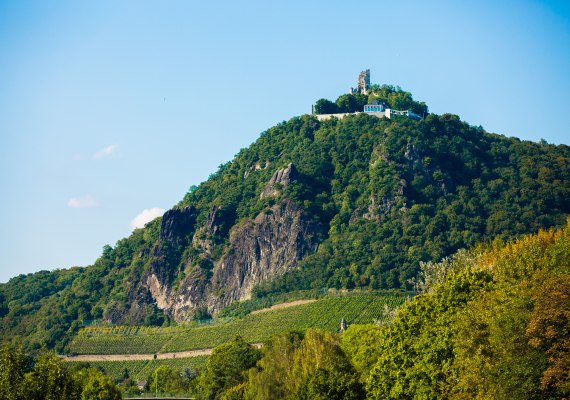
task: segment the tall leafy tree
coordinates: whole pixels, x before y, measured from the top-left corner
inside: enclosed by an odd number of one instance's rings
[[[10,346],[6,345],[0,349],[0,398],[8,400],[15,400],[23,398],[23,389],[22,384],[26,371],[27,362],[23,352]]]
[[[541,231],[535,235],[528,236],[491,252],[494,257],[492,264],[495,283],[493,289],[468,304],[458,321],[458,330],[455,340],[457,357],[454,364],[458,370],[458,381],[454,391],[454,398],[475,398],[492,397],[498,399],[522,398],[537,399],[552,399],[563,398],[568,395],[568,378],[570,371],[568,351],[568,332],[570,312],[568,307],[570,266],[570,223],[566,228],[558,231]]]
[[[384,337],[379,340],[377,352],[381,354],[367,381],[368,398],[373,399],[391,399],[414,398],[436,399],[447,398],[450,390],[455,384],[456,373],[453,366],[454,356],[454,346],[453,339],[458,311],[481,292],[489,289],[493,278],[488,271],[467,269],[452,276],[443,284],[435,288],[432,293],[419,296],[413,301],[403,306],[392,325],[385,328]]]
[[[341,348],[338,336],[329,332],[312,329],[307,332],[299,348],[295,353],[292,374],[291,385],[295,388],[293,398],[301,400],[317,399],[352,400],[364,398],[364,389],[359,380],[358,374]]]
[[[339,112],[345,113],[362,112],[364,106],[368,101],[368,96],[361,94],[344,94],[337,98],[336,103]]]
[[[317,114],[331,114],[338,113],[339,111],[337,104],[326,99],[319,99],[315,104],[314,108],[314,112]]]
[[[287,332],[272,337],[264,346],[262,350],[263,357],[258,361],[258,367],[250,370],[248,378],[247,395],[248,399],[262,400],[267,399],[285,399],[290,397],[294,392],[294,386],[291,382],[294,378],[292,373],[295,353],[300,346],[303,338],[303,334],[298,332]]]
[[[86,368],[88,369],[83,369],[77,372],[74,376],[81,388],[81,400],[119,400],[122,398],[121,393],[111,378],[95,368]]]
[[[74,379],[72,375],[68,370],[61,359],[53,353],[43,349],[30,373],[26,374],[23,385],[26,393],[26,397],[41,400],[72,400],[77,399],[80,395],[81,389]]]
[[[366,380],[371,370],[377,362],[381,355],[381,349],[378,345],[379,341],[383,336],[383,332],[380,327],[373,325],[352,325],[342,334],[341,341],[341,347],[358,372],[363,382]]]
[[[548,364],[541,377],[541,388],[546,391],[550,391],[562,397],[570,396],[570,381],[569,377],[570,367],[570,275],[556,275],[544,280],[533,296],[534,306],[525,335],[529,336],[529,344],[533,347],[541,350],[548,358]]]
[[[244,373],[249,369],[255,366],[260,357],[261,353],[259,350],[245,342],[240,336],[236,336],[231,342],[219,346],[214,349],[199,379],[198,385],[201,394],[204,398],[209,400],[220,399],[226,390],[245,381]]]

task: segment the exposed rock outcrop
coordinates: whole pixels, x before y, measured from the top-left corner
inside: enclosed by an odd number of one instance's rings
[[[213,242],[210,238],[215,237],[220,228],[216,217],[222,208],[214,207],[208,216],[206,223],[196,231],[192,240],[193,248],[202,248],[203,254],[197,258],[187,260],[183,267],[186,277],[174,287],[172,277],[181,271],[181,260],[168,251],[174,244],[189,246],[188,234],[178,229],[185,225],[192,232],[194,221],[186,212],[165,214],[168,221],[163,221],[158,245],[153,250],[153,262],[143,277],[143,282],[157,307],[163,310],[178,320],[183,320],[191,317],[197,308],[205,309],[213,314],[234,301],[248,299],[255,285],[285,273],[295,267],[298,261],[308,253],[314,251],[322,236],[322,230],[302,209],[289,199],[284,199],[259,215],[254,219],[233,227],[229,237],[229,243],[223,256],[214,262],[210,258]],[[288,182],[295,173],[291,165],[272,182]]]
[[[170,297],[172,301],[168,308],[176,319],[186,319],[198,307],[204,308],[213,314],[234,301],[248,299],[255,285],[280,275],[293,268],[302,257],[315,249],[321,235],[320,230],[304,212],[290,200],[285,199],[268,210],[261,213],[253,220],[236,227],[231,231],[229,247],[224,256],[215,263],[212,270],[197,266],[181,285],[179,290]]]
[[[260,162],[257,162],[252,165],[251,166],[249,169],[244,172],[244,179],[248,177],[250,174],[250,173],[264,169],[267,169],[270,165],[271,164],[268,159],[267,161],[266,159],[264,166],[262,167]]]
[[[192,231],[196,216],[196,210],[192,207],[186,207],[178,209],[172,209],[168,211],[163,215],[161,225],[159,238],[161,242],[180,243],[184,241],[184,238],[188,236],[188,233]]]
[[[363,214],[363,218],[371,220],[377,220],[380,214],[386,213],[390,211],[398,202],[398,198],[394,197],[383,196],[382,198],[378,199],[376,195],[371,195],[370,200],[370,204],[367,209],[367,211]]]
[[[212,283],[212,292],[218,294],[218,298],[207,307],[212,311],[216,311],[236,300],[243,300],[249,298],[252,290],[255,285],[274,277],[281,275],[295,267],[298,261],[305,255],[314,250],[322,233],[319,228],[301,208],[296,205],[289,199],[285,199],[272,207],[269,211],[259,214],[254,221],[249,222],[232,232],[230,250],[217,264],[213,274]]]
[[[299,260],[309,253],[314,251],[324,235],[321,228],[303,209],[288,198],[282,198],[273,206],[257,215],[254,220],[248,220],[235,225],[236,211],[213,205],[204,222],[197,226],[197,210],[193,207],[178,208],[166,212],[163,217],[157,242],[148,255],[145,271],[140,278],[140,284],[129,284],[130,290],[128,294],[129,304],[122,309],[112,309],[108,314],[113,321],[131,321],[143,319],[157,307],[178,320],[190,319],[198,308],[213,314],[234,301],[249,298],[255,285],[281,275],[294,268]],[[265,186],[260,198],[278,197],[291,182],[301,178],[293,164],[289,164],[286,168],[277,170]]]
[[[168,297],[170,293],[169,289],[170,284],[176,277],[179,271],[181,253],[180,249],[184,249],[189,244],[196,218],[196,209],[192,207],[184,207],[167,211],[162,218],[158,241],[150,251],[139,254],[139,258],[148,258],[150,266],[141,276],[140,271],[135,269],[125,285],[129,288],[127,295],[128,301],[122,305],[109,304],[104,315],[105,320],[112,323],[139,323],[155,311],[156,307],[163,308],[169,304]]]
[[[280,169],[275,172],[265,187],[263,191],[260,195],[261,199],[268,197],[276,197],[281,194],[281,190],[285,188],[293,181],[299,179],[299,175],[296,169],[291,162],[286,168]]]
[[[128,296],[131,304],[126,316],[131,319],[138,313],[145,311],[145,307],[150,301],[160,309],[167,309],[171,303],[171,285],[180,272],[183,250],[190,244],[196,221],[196,211],[194,207],[185,207],[167,211],[162,218],[158,241],[152,249],[150,257],[150,266],[141,277],[141,285],[130,287],[137,288],[135,292],[130,292]]]

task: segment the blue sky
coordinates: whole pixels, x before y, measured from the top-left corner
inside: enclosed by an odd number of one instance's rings
[[[486,130],[527,140],[569,145],[570,72],[570,4],[566,1],[339,1],[223,1],[211,2],[181,1],[0,1],[0,207],[4,221],[0,236],[0,283],[21,273],[92,264],[105,246],[131,233],[133,220],[146,209],[146,216],[175,205],[190,187],[203,181],[222,163],[253,142],[262,131],[293,116],[310,112],[312,102],[322,97],[334,99],[356,83],[357,74],[369,67],[373,83],[399,85],[427,104],[434,113],[453,112],[472,125],[482,125]]]

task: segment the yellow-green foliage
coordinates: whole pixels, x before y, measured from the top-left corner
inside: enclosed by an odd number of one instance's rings
[[[459,378],[453,393],[454,398],[491,398],[495,399],[526,398],[557,398],[570,394],[569,378],[570,366],[570,224],[565,229],[557,231],[541,231],[535,235],[525,237],[491,253],[496,259],[490,266],[495,282],[493,290],[479,296],[467,306],[458,319],[455,350],[457,355],[455,363]]]
[[[256,368],[249,371],[248,382],[244,391],[244,399],[252,400],[279,399],[335,400],[337,399],[356,400],[364,397],[364,389],[358,378],[358,374],[348,358],[341,348],[338,335],[333,333],[316,329],[310,329],[303,335],[297,332],[285,333],[273,337],[263,349],[263,356]]]
[[[392,325],[382,329],[377,345],[363,344],[380,355],[368,378],[368,398],[377,399],[422,398],[429,399],[545,399],[564,398],[569,395],[570,349],[570,219],[567,226],[560,230],[541,231],[506,244],[492,243],[483,253],[471,252],[477,263],[463,269],[449,266],[453,273],[427,293],[417,297],[401,309]],[[349,351],[355,363],[362,348]]]
[[[303,339],[304,334],[300,332],[289,332],[276,335],[266,342],[263,348],[263,355],[256,368],[249,371],[247,390],[248,399],[262,400],[267,399],[286,399],[295,392],[295,388],[292,382],[294,377],[293,373],[294,359],[295,353],[300,346]]]
[[[379,326],[368,324],[370,325],[351,325],[341,337],[341,345],[343,350],[350,359],[364,381],[368,376],[370,371],[377,361],[381,354],[379,353],[380,349],[377,345],[382,335],[382,330]]]

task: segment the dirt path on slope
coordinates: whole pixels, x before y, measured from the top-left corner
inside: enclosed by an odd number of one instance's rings
[[[65,356],[63,357],[63,361],[76,362],[88,362],[111,361],[149,360],[158,359],[160,360],[178,358],[185,358],[211,355],[213,348],[209,348],[207,349],[202,349],[178,352],[161,353],[153,354],[126,354],[122,355],[118,354],[112,355],[87,355]],[[252,345],[260,349],[262,347],[262,343],[256,343]]]
[[[299,300],[291,302],[286,303],[282,303],[271,306],[271,307],[253,311],[249,314],[253,314],[252,315],[270,311],[278,309],[280,309],[301,305],[311,303],[317,301],[317,299],[309,299],[305,300]]]

